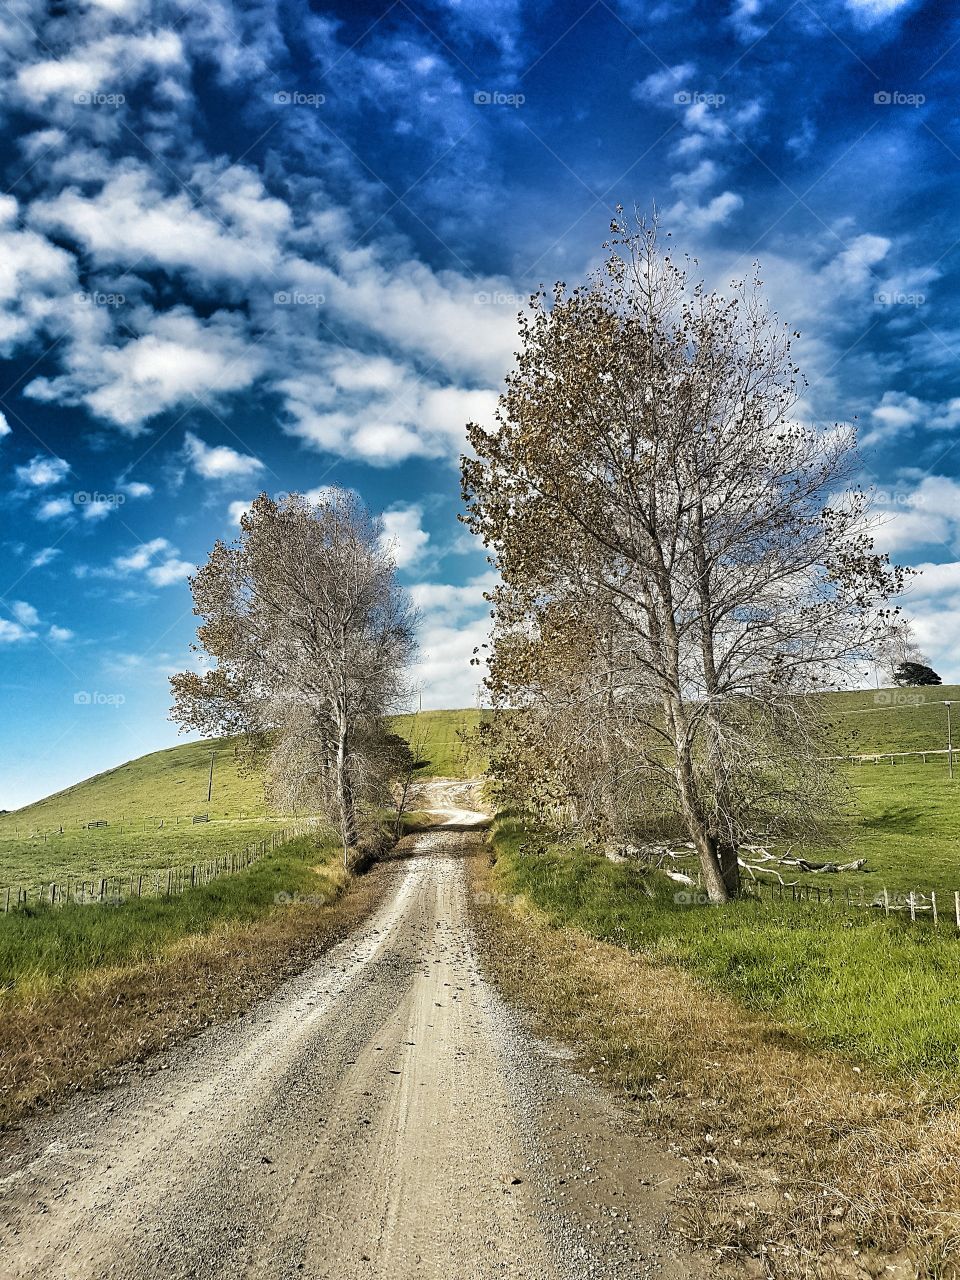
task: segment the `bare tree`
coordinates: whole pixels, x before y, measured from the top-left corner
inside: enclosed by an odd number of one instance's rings
[[[576,701],[579,740],[549,744],[557,756],[592,740],[605,753],[603,809],[621,803],[625,784],[669,795],[698,856],[710,900],[722,903],[739,891],[738,848],[751,823],[780,820],[802,808],[803,774],[817,777],[814,690],[838,684],[891,615],[884,602],[902,586],[902,572],[873,551],[866,496],[847,487],[854,470],[854,437],[842,428],[822,433],[793,420],[798,384],[789,331],[764,307],[759,282],[734,284],[729,297],[708,293],[658,250],[655,227],[631,230],[617,221],[606,266],[584,287],[536,295],[521,322],[521,349],[500,401],[496,428],[467,427],[475,455],[462,460],[466,521],[491,549],[503,583],[493,594],[495,625],[488,686],[496,705],[531,709],[560,663],[574,668],[586,696]]]
[[[916,641],[910,621],[905,617],[899,616],[892,619],[882,629],[874,645],[873,656],[876,668],[883,671],[891,683],[895,683],[895,673],[905,663],[928,665],[929,660]]]
[[[195,613],[202,618],[195,649],[217,664],[205,673],[185,672],[172,677],[173,713],[183,726],[207,732],[244,732],[255,746],[269,748],[267,778],[274,799],[286,809],[318,808],[339,826],[345,853],[357,843],[361,814],[384,801],[392,756],[385,742],[384,715],[399,708],[405,695],[404,672],[413,650],[411,613],[395,576],[395,564],[379,544],[376,529],[356,497],[336,489],[317,506],[295,493],[279,504],[262,493],[241,519],[241,536],[230,545],[217,541],[206,563],[191,580]]]

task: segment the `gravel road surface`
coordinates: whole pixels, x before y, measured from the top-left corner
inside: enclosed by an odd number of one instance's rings
[[[561,1051],[533,1040],[482,975],[475,952],[463,861],[479,840],[467,785],[440,782],[417,801],[440,810],[447,824],[403,841],[397,861],[375,872],[392,878],[382,906],[344,942],[247,1014],[163,1055],[106,1092],[78,1096],[55,1114],[25,1123],[7,1138],[0,1170],[0,1277],[51,1280],[259,1277],[263,1280],[451,1280],[697,1277],[710,1270],[675,1252],[659,1230],[680,1168],[636,1128],[639,1122],[570,1070]]]

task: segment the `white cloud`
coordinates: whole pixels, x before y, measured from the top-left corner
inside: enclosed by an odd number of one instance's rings
[[[476,705],[483,669],[470,665],[474,650],[485,643],[489,634],[489,621],[484,619],[463,625],[451,625],[440,622],[427,622],[420,630],[420,658],[413,666],[411,674],[413,682],[423,689],[423,706],[431,708],[455,708]]]
[[[714,161],[708,158],[704,158],[691,170],[687,172],[677,172],[671,178],[671,186],[686,197],[696,197],[707,187],[717,180],[720,175],[720,169]]]
[[[27,486],[38,488],[59,484],[71,471],[70,465],[63,459],[53,455],[37,455],[29,463],[18,466],[15,470],[18,481]]]
[[[448,621],[462,616],[466,613],[489,609],[483,594],[491,591],[497,583],[498,575],[492,570],[471,579],[467,584],[459,585],[426,582],[416,584],[410,588],[410,594],[415,606],[425,614]]]
[[[129,553],[114,558],[113,565],[118,572],[125,573],[145,570],[155,556],[172,549],[167,539],[163,537],[157,537],[136,547]]]
[[[60,549],[52,547],[44,547],[34,554],[30,562],[30,568],[44,567],[53,561],[58,555],[62,554]]]
[[[31,627],[36,626],[39,622],[39,615],[35,607],[24,601],[15,601],[10,606],[11,611],[18,622],[26,627]]]
[[[396,506],[382,514],[380,518],[381,529],[380,544],[392,557],[398,568],[403,569],[411,567],[422,557],[430,540],[430,534],[422,528],[423,510],[419,503],[405,506]]]
[[[237,500],[230,503],[228,507],[228,515],[229,519],[232,524],[239,525],[241,517],[250,509],[252,502],[250,501]]]
[[[38,520],[46,522],[55,519],[61,518],[71,514],[74,509],[72,503],[69,499],[62,497],[48,499],[42,503],[35,513]]]
[[[32,638],[32,634],[26,629],[18,623],[0,618],[0,644],[15,643]]]
[[[154,586],[167,586],[186,580],[188,576],[196,572],[197,566],[189,561],[173,558],[147,569],[146,576]]]
[[[249,477],[263,469],[263,463],[252,455],[243,454],[226,445],[209,446],[190,431],[185,434],[184,448],[187,459],[196,474],[205,479],[212,480]]]
[[[688,62],[682,62],[655,72],[636,84],[631,91],[631,95],[635,100],[660,105],[674,105],[674,96],[678,91],[690,88],[689,82],[696,72],[695,64]]]
[[[889,17],[909,7],[913,0],[846,0],[847,7],[855,17],[861,20],[866,25],[872,25]]]
[[[61,97],[72,106],[74,94],[102,91],[117,92],[126,84],[140,75],[155,70],[180,66],[183,61],[183,48],[179,37],[174,31],[160,31],[140,36],[114,35],[79,46],[64,56],[36,62],[20,68],[15,83],[21,94],[31,103],[38,104],[52,97]]]
[[[960,398],[952,398],[943,402],[926,402],[913,395],[901,391],[889,390],[884,392],[880,402],[870,413],[872,425],[861,436],[860,444],[866,447],[884,444],[911,433],[921,425],[926,429],[938,431],[956,431],[960,426]]]
[[[142,574],[151,585],[160,587],[172,585],[182,581],[196,570],[196,565],[178,557],[177,551],[165,537],[156,537],[133,548],[127,553],[115,557],[107,568],[83,570],[81,576],[127,577],[136,574]]]
[[[420,616],[420,655],[413,671],[413,680],[423,688],[423,706],[438,708],[475,705],[484,671],[482,667],[470,666],[475,651],[488,641],[490,628],[489,607],[483,596],[497,584],[497,574],[489,569],[464,584],[426,582],[415,584],[409,591]]]
[[[355,458],[373,465],[392,465],[414,456],[457,459],[465,444],[465,423],[473,420],[490,422],[499,394],[494,388],[471,389],[428,382],[396,359],[318,350],[314,359],[315,371],[279,380],[274,388],[283,398],[291,419],[284,429],[321,450]]]
[[[74,632],[69,629],[55,625],[51,625],[48,632],[48,638],[55,643],[64,643],[74,638]]]
[[[144,498],[152,496],[154,491],[153,486],[147,483],[138,481],[130,481],[119,484],[121,491],[128,496],[135,499]]]
[[[12,430],[4,414],[0,411],[0,439],[10,434]]]
[[[125,318],[124,331],[140,329],[140,335],[118,346],[105,343],[100,332],[73,342],[63,359],[68,372],[53,378],[38,377],[25,388],[25,394],[40,401],[81,403],[96,415],[135,435],[147,420],[188,400],[218,396],[247,388],[264,369],[265,353],[251,345],[244,320],[233,312],[219,311],[203,321],[180,305],[159,316],[146,308],[135,308]]]
[[[702,205],[691,204],[682,199],[664,212],[664,222],[670,227],[676,227],[695,232],[704,232],[715,226],[722,225],[743,207],[744,202],[742,196],[730,191],[725,191]]]
[[[154,171],[129,159],[117,167],[94,196],[74,187],[32,206],[31,218],[37,226],[66,234],[79,242],[98,265],[115,266],[135,261],[174,271],[185,270],[206,280],[227,279],[244,282],[277,277],[282,259],[278,238],[288,231],[292,218],[287,204],[268,195],[259,176],[244,167],[200,166],[191,174],[191,185],[200,191],[203,205],[199,205],[182,189],[167,195]]]

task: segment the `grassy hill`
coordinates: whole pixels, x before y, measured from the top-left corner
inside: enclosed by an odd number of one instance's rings
[[[870,690],[827,694],[824,701],[833,722],[838,753],[860,754],[879,752],[935,750],[947,746],[947,711],[943,701],[950,700],[955,704],[951,710],[954,744],[960,743],[960,686],[943,685],[924,688]]]
[[[45,831],[101,820],[118,825],[122,820],[132,825],[151,819],[173,820],[208,813],[213,818],[259,817],[268,813],[259,776],[240,776],[234,754],[234,742],[230,737],[189,743],[145,755],[87,779],[19,810],[0,816],[0,838]],[[211,753],[215,754],[212,799],[207,801]]]
[[[484,759],[463,740],[474,733],[479,725],[482,713],[477,709],[461,709],[425,711],[392,719],[391,728],[411,742],[415,749],[419,747],[423,765],[418,770],[419,777],[467,777],[482,774],[485,768]]]
[[[267,806],[260,774],[239,771],[234,739],[222,738],[184,744],[145,755],[0,817],[0,885],[143,873],[217,857],[261,839],[284,820]],[[460,735],[476,728],[481,713],[470,709],[423,712],[393,719],[392,728],[420,745],[423,764],[417,776],[467,776],[484,766],[463,744]],[[212,799],[207,801],[211,755],[213,759]],[[193,824],[193,816],[209,814],[209,823]],[[107,822],[107,827],[90,827],[94,822]]]

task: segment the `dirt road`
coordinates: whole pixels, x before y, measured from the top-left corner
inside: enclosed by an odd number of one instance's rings
[[[561,1054],[531,1040],[482,976],[474,948],[462,858],[479,840],[464,784],[435,784],[428,799],[449,824],[408,839],[397,863],[374,872],[393,878],[380,909],[349,938],[243,1018],[210,1030],[107,1092],[76,1099],[54,1116],[27,1123],[9,1141],[0,1172],[0,1276],[69,1280],[201,1277],[336,1280],[460,1280],[466,1278],[694,1277],[701,1272],[657,1239],[675,1168],[632,1127],[635,1123],[568,1069]]]

